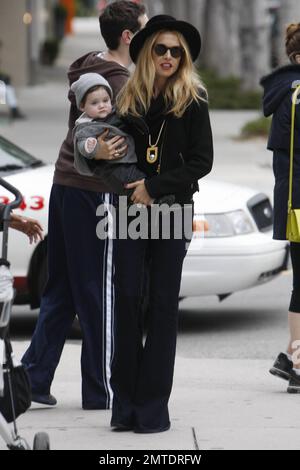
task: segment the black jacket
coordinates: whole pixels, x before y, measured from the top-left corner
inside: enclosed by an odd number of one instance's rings
[[[275,178],[274,197],[274,208],[273,235],[275,239],[286,240],[287,213],[289,186],[290,148],[292,98],[297,80],[300,85],[300,65],[289,65],[280,68],[262,79],[261,83],[264,88],[263,107],[265,117],[273,115],[271,128],[268,143],[268,149],[273,151],[273,169]],[[299,106],[296,106],[295,139],[295,150],[293,172],[293,193],[292,204],[294,208],[300,208],[300,115]]]
[[[268,149],[272,150],[279,149],[284,149],[288,150],[290,146],[290,130],[292,95],[295,90],[295,84],[300,86],[300,65],[289,65],[279,68],[270,74],[262,78],[261,83],[264,89],[263,104],[263,109],[265,117],[273,115],[271,130],[268,143]],[[300,149],[300,111],[296,107],[296,118],[295,149]]]
[[[157,112],[153,119],[149,118],[149,113],[143,118],[127,116],[126,119],[130,126],[130,132],[134,138],[139,167],[148,177],[145,182],[148,193],[151,197],[156,199],[163,195],[170,194],[175,194],[176,202],[183,204],[191,202],[193,193],[199,189],[198,180],[206,175],[211,171],[213,162],[213,143],[207,101],[193,101],[180,119],[172,115]],[[166,117],[166,124],[159,143],[159,160],[154,164],[148,163],[146,157],[147,149],[149,145],[149,132],[151,136],[152,142],[156,140],[161,124]],[[160,161],[160,175],[156,172]]]

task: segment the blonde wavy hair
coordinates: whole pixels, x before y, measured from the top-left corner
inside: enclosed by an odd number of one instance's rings
[[[135,116],[140,116],[148,112],[153,95],[155,75],[155,67],[152,55],[153,47],[160,34],[168,31],[161,30],[148,38],[145,43],[137,59],[135,71],[118,95],[117,100],[117,110],[122,115],[131,114]],[[194,67],[186,40],[182,34],[176,31],[170,31],[177,36],[180,45],[184,51],[178,69],[173,76],[168,79],[166,87],[163,94],[168,113],[173,114],[177,117],[181,117],[193,100],[201,100],[206,101],[207,93],[205,88]]]

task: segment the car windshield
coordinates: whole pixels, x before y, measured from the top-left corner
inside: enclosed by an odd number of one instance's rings
[[[0,172],[3,173],[27,168],[31,168],[42,165],[42,161],[38,160],[23,150],[7,140],[0,136]]]

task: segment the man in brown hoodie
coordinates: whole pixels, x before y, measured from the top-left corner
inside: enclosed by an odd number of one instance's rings
[[[72,133],[76,120],[79,116],[74,94],[71,90],[69,94],[70,106],[68,134],[61,147],[55,170],[49,208],[48,251],[48,263],[49,277],[41,302],[40,314],[31,343],[22,360],[29,374],[32,387],[32,401],[54,406],[57,400],[50,393],[51,384],[57,367],[66,338],[76,314],[79,319],[83,337],[81,361],[82,381],[82,408],[87,409],[109,409],[112,403],[112,391],[110,385],[110,369],[114,351],[113,330],[114,323],[113,314],[114,301],[113,292],[113,240],[99,240],[96,235],[96,227],[99,220],[96,215],[96,210],[99,205],[113,203],[114,195],[106,192],[105,186],[95,177],[81,176],[74,167],[74,151]],[[89,72],[99,73],[107,79],[115,97],[129,77],[128,68],[131,62],[129,54],[129,44],[134,34],[146,24],[147,18],[144,6],[130,1],[123,0],[108,4],[100,16],[100,30],[108,49],[103,52],[91,52],[81,57],[72,64],[68,74],[70,87],[82,74]],[[127,149],[123,139],[117,136],[106,142],[104,136],[99,137],[101,158],[112,159],[117,147],[120,154]]]

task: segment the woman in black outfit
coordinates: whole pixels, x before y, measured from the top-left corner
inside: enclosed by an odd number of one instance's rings
[[[198,180],[211,172],[213,157],[213,147],[206,92],[193,68],[193,63],[200,53],[201,41],[199,32],[190,24],[165,15],[158,15],[150,20],[144,29],[135,35],[130,46],[130,54],[137,67],[131,78],[120,93],[117,102],[118,111],[127,121],[135,141],[139,168],[149,176],[145,179],[126,186],[135,190],[131,201],[148,207],[148,215],[154,200],[168,194],[174,194],[181,214],[185,207],[192,208],[192,195],[198,188]],[[133,430],[139,433],[163,432],[170,428],[168,403],[172,387],[177,333],[178,301],[183,261],[186,253],[188,240],[182,232],[180,238],[175,238],[175,222],[170,222],[170,237],[165,237],[160,229],[159,238],[117,240],[115,248],[115,302],[116,315],[115,358],[113,366],[111,383],[114,395],[111,427],[120,430]],[[146,250],[150,257],[150,293],[147,336],[143,346],[140,315],[141,284]],[[154,226],[151,220],[149,230]]]
[[[291,24],[287,27],[286,36],[286,52],[291,64],[280,68],[263,78],[261,83],[264,88],[263,108],[265,116],[273,116],[271,129],[268,144],[268,149],[273,151],[273,167],[275,179],[274,198],[274,239],[286,240],[287,215],[289,186],[290,152],[291,120],[292,96],[296,88],[300,83],[300,24]],[[295,351],[300,345],[294,342],[300,339],[300,243],[290,243],[293,274],[293,289],[289,309],[288,317],[290,332],[290,341],[286,353],[280,353],[270,371],[274,375],[289,381],[288,393],[300,393],[300,377],[299,354]],[[295,139],[295,146],[293,170],[293,208],[300,208],[300,117],[299,106],[296,106]]]

